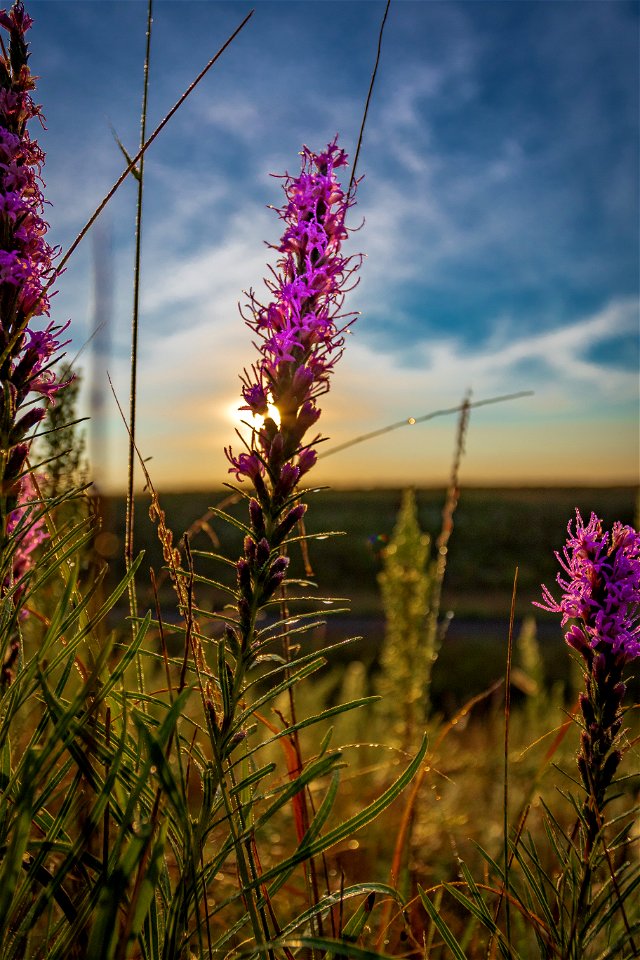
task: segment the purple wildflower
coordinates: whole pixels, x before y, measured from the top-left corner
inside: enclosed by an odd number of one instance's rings
[[[264,282],[272,295],[271,302],[263,306],[251,292],[246,322],[258,337],[260,360],[242,377],[244,408],[259,416],[266,416],[269,404],[278,409],[280,425],[267,417],[263,429],[256,432],[258,454],[266,465],[272,483],[277,484],[282,463],[302,456],[306,462],[300,473],[309,468],[308,444],[302,445],[303,437],[320,416],[317,398],[328,391],[330,375],[343,351],[345,331],[355,319],[355,314],[341,314],[344,296],[361,262],[361,257],[344,257],[341,252],[342,241],[348,236],[344,218],[353,201],[345,194],[334,172],[347,164],[347,156],[334,139],[323,153],[317,155],[304,146],[302,153],[302,170],[298,177],[284,176],[285,205],[277,211],[286,227],[277,250],[282,254],[272,277]],[[230,449],[227,453],[236,477],[253,479],[253,465],[234,455]],[[281,453],[274,464],[273,444],[281,447]]]
[[[40,500],[31,473],[24,475],[20,482],[18,505],[9,516],[7,524],[7,534],[13,534],[15,547],[12,557],[12,569],[11,580],[18,585],[18,594],[22,595],[27,585],[19,583],[33,566],[33,553],[48,537],[43,516],[32,519],[33,510],[37,510]],[[22,616],[26,615],[26,611],[21,611]],[[11,585],[5,582],[5,587]]]
[[[566,634],[566,642],[580,650],[585,641],[595,651],[609,650],[627,662],[640,656],[640,535],[631,527],[615,522],[611,532],[603,532],[601,520],[593,513],[586,527],[580,513],[576,510],[576,530],[574,535],[571,521],[568,526],[569,536],[562,555],[555,553],[569,580],[558,574],[557,581],[564,593],[558,603],[543,585],[543,603],[535,604],[545,610],[562,613],[562,627],[570,620],[577,621]]]
[[[56,252],[46,240],[47,224],[43,219],[44,201],[41,189],[44,154],[27,129],[28,122],[42,117],[31,96],[35,83],[28,65],[29,54],[25,36],[33,21],[18,0],[9,11],[0,11],[0,26],[9,32],[9,52],[0,57],[0,357],[0,535],[7,536],[9,518],[18,501],[20,482],[29,448],[28,434],[42,419],[45,413],[41,398],[50,401],[64,384],[58,381],[52,369],[61,346],[59,338],[66,328],[49,323],[44,329],[33,329],[32,319],[49,315],[48,287],[53,274],[52,260]]]
[[[543,602],[535,604],[545,610],[562,614],[562,626],[573,621],[565,636],[565,641],[583,657],[585,690],[579,697],[583,725],[577,762],[586,795],[582,810],[584,842],[584,863],[588,863],[602,826],[605,796],[622,757],[616,743],[622,722],[622,704],[626,689],[623,677],[624,666],[640,655],[640,535],[631,527],[616,522],[610,532],[603,531],[601,520],[593,513],[587,526],[576,509],[575,534],[569,522],[568,539],[562,555],[555,553],[568,578],[558,575],[557,581],[563,592],[561,600],[556,601],[547,587],[543,586]]]
[[[246,451],[235,455],[229,447],[225,452],[237,481],[250,481],[254,495],[249,498],[249,528],[237,566],[237,628],[228,630],[227,645],[241,671],[249,667],[260,650],[255,631],[257,614],[285,581],[289,560],[283,554],[286,541],[307,510],[299,501],[298,482],[315,465],[317,436],[310,440],[306,436],[321,415],[316,400],[329,389],[330,376],[344,346],[344,334],[356,315],[341,313],[344,297],[361,263],[361,257],[343,257],[340,247],[347,236],[345,218],[352,201],[337,181],[336,171],[346,165],[347,157],[334,138],[323,153],[315,154],[305,147],[302,152],[302,169],[298,177],[284,176],[285,203],[278,213],[286,228],[277,249],[281,255],[266,285],[272,297],[265,306],[251,293],[245,320],[256,336],[259,359],[241,375],[243,408],[262,420],[254,429]],[[226,716],[222,721],[222,729],[232,721]]]

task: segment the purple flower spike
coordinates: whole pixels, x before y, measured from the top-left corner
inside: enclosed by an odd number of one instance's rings
[[[255,617],[278,589],[284,589],[289,560],[283,553],[295,527],[301,526],[306,507],[300,503],[299,481],[315,464],[317,457],[315,447],[320,437],[304,438],[320,416],[317,398],[328,391],[332,371],[342,353],[345,333],[356,315],[341,312],[346,291],[353,286],[362,258],[342,256],[341,247],[348,234],[344,219],[354,200],[343,191],[335,172],[346,165],[346,155],[335,139],[319,155],[303,147],[301,173],[296,177],[284,175],[285,204],[277,211],[286,226],[280,242],[275,248],[281,255],[266,284],[271,301],[262,305],[251,292],[245,321],[255,335],[254,341],[260,356],[241,376],[243,409],[262,419],[253,428],[247,450],[235,456],[230,446],[225,452],[230,464],[229,472],[240,482],[249,480],[255,493],[249,504],[250,526],[238,568],[237,600],[239,655],[244,668],[250,665],[260,646],[255,639]]]
[[[25,584],[20,583],[24,576],[33,566],[33,553],[48,537],[43,516],[35,520],[31,518],[32,511],[38,510],[39,498],[31,474],[26,474],[21,481],[18,505],[9,516],[7,524],[7,532],[15,537],[15,551],[12,558],[12,571],[11,578],[14,584],[19,584],[17,594],[21,596],[26,588]],[[27,611],[22,610],[20,614],[23,618],[27,615]],[[5,590],[10,586],[10,582],[6,582],[4,586]]]
[[[342,354],[345,330],[353,323],[356,315],[341,313],[346,288],[355,285],[354,276],[361,263],[361,257],[344,257],[341,252],[342,241],[348,236],[344,217],[354,201],[345,194],[336,177],[336,170],[346,165],[346,155],[334,139],[322,153],[316,154],[304,147],[302,153],[302,168],[298,177],[284,176],[285,205],[277,211],[286,226],[281,242],[275,247],[282,255],[271,278],[265,282],[272,296],[271,302],[264,306],[251,293],[246,321],[258,338],[261,359],[242,378],[245,409],[264,416],[270,403],[277,408],[280,418],[279,432],[261,444],[265,462],[270,462],[270,447],[274,442],[281,443],[286,461],[300,454],[303,435],[321,414],[316,399],[328,391],[331,372]],[[270,480],[277,483],[277,468]],[[235,459],[231,470],[238,475]]]
[[[577,621],[567,635],[580,631],[589,647],[597,651],[607,648],[614,654],[627,662],[640,656],[640,535],[631,527],[615,522],[611,533],[603,532],[601,520],[593,513],[587,526],[576,510],[576,529],[574,535],[571,521],[568,526],[569,536],[562,555],[555,553],[568,579],[558,574],[557,581],[563,592],[561,600],[556,601],[547,587],[543,586],[543,603],[535,604],[548,611],[562,613],[562,627],[570,620]]]
[[[47,401],[52,402],[56,392],[64,385],[58,381],[52,369],[61,349],[60,336],[66,328],[49,323],[44,329],[34,329],[31,321],[49,314],[50,302],[48,290],[53,274],[53,259],[56,252],[46,240],[47,224],[43,218],[45,201],[41,189],[44,154],[28,130],[29,121],[41,119],[40,109],[30,96],[36,84],[28,65],[29,54],[25,36],[33,21],[19,0],[9,11],[0,11],[0,27],[9,32],[8,52],[3,44],[0,59],[0,358],[0,392],[5,400],[0,411],[0,433],[6,438],[0,459],[0,549],[4,549],[10,516],[16,508],[20,494],[20,482],[29,448],[29,430],[44,416],[44,408],[32,405]],[[24,411],[25,406],[31,408],[27,416]]]
[[[571,521],[568,525],[568,539],[562,555],[556,552],[556,556],[566,575],[557,575],[557,581],[563,592],[560,600],[556,601],[548,588],[543,586],[543,602],[535,605],[551,612],[562,614],[562,626],[572,621],[564,640],[583,658],[585,690],[579,699],[583,722],[577,764],[586,795],[582,808],[583,862],[588,864],[600,834],[607,791],[611,784],[621,758],[617,743],[623,716],[622,705],[626,688],[623,677],[624,667],[640,655],[640,535],[631,527],[616,522],[610,532],[604,531],[600,520],[594,513],[586,525],[577,509],[574,534]]]

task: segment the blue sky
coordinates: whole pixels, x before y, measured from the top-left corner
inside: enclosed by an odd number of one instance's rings
[[[638,63],[638,3],[606,2],[417,2],[394,0],[389,13],[381,62],[359,165],[362,181],[349,247],[367,256],[348,306],[361,313],[322,410],[327,447],[397,420],[453,405],[471,388],[474,399],[529,389],[535,396],[472,413],[463,478],[469,482],[634,482],[638,477]],[[251,20],[147,153],[143,241],[138,438],[158,486],[216,487],[227,477],[222,448],[233,440],[239,370],[253,359],[251,337],[236,311],[245,289],[260,287],[279,222],[266,205],[280,203],[280,185],[269,173],[296,170],[301,143],[320,150],[335,134],[353,155],[384,7],[380,2],[259,2]],[[52,241],[66,248],[123,167],[111,125],[131,153],[138,142],[146,20],[146,0],[35,0],[26,6],[37,21],[31,33],[32,69],[40,78],[37,96],[47,120],[46,132],[32,131],[47,152],[46,178]],[[153,127],[252,7],[242,1],[155,0],[151,55],[149,129]],[[329,459],[318,467],[317,478],[335,485],[426,484],[445,482],[456,423],[450,418],[398,431]],[[79,358],[88,382],[103,387],[107,367],[120,397],[127,402],[135,195],[133,182],[124,185],[97,225],[112,251],[114,304],[110,354],[95,364],[87,348]],[[72,319],[74,353],[94,329],[92,243],[88,237],[70,262],[53,305],[56,320]],[[126,437],[111,398],[106,398],[108,451],[95,466],[105,484],[124,483]]]

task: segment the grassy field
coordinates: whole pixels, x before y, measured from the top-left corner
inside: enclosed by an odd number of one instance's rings
[[[624,523],[634,523],[638,493],[633,487],[581,488],[475,488],[462,489],[450,546],[443,604],[465,618],[493,618],[508,615],[515,570],[518,566],[518,611],[528,611],[532,599],[538,599],[540,583],[554,581],[557,567],[553,552],[564,543],[567,523],[578,507],[586,518],[593,510],[608,524],[617,519]],[[311,543],[310,557],[321,591],[350,598],[353,616],[380,616],[381,606],[376,582],[384,540],[392,532],[400,502],[400,489],[378,489],[370,490],[326,490],[310,496],[306,524],[308,533],[336,531],[346,534]],[[228,495],[226,491],[194,493],[163,493],[160,499],[176,539]],[[145,550],[144,566],[162,567],[161,553],[154,528],[147,517],[148,498],[142,493],[137,500],[136,550]],[[241,537],[235,529],[214,517],[207,517],[208,531],[193,532],[192,547],[211,549],[211,534],[218,538],[224,554],[231,557],[238,553]],[[440,530],[443,490],[432,488],[416,491],[421,526],[435,539]],[[104,500],[106,528],[113,531],[121,545],[124,534],[124,498],[114,497]],[[114,541],[114,572],[121,572],[117,555],[122,552]],[[241,504],[230,511],[242,517],[244,508]]]
[[[436,704],[454,707],[504,674],[507,628],[515,571],[518,567],[517,627],[525,615],[535,613],[549,682],[567,679],[570,665],[556,618],[530,606],[540,595],[540,583],[554,584],[558,566],[553,552],[564,544],[567,524],[577,506],[586,518],[594,510],[608,525],[616,519],[626,523],[634,523],[637,493],[633,487],[587,488],[476,488],[462,489],[449,549],[442,608],[454,614],[433,678],[433,693]],[[398,489],[324,491],[308,496],[307,533],[338,531],[346,533],[309,542],[309,556],[321,595],[348,598],[350,613],[328,621],[326,628],[314,637],[318,645],[350,635],[363,636],[343,657],[360,659],[369,670],[375,670],[385,625],[377,582],[385,541],[392,533],[402,493]],[[190,528],[193,549],[218,549],[229,558],[240,554],[240,533],[207,511],[229,497],[226,490],[210,493],[161,493],[161,502],[177,541]],[[147,516],[148,497],[139,495],[136,510],[136,551],[146,551],[139,581],[139,599],[143,605],[152,603],[145,589],[147,567],[160,571],[163,562],[155,530]],[[124,498],[113,497],[103,502],[105,529],[113,533],[105,542],[117,553],[111,560],[113,577],[124,574],[121,558],[124,533]],[[440,529],[444,491],[430,488],[417,491],[420,525],[435,541]],[[198,591],[198,603],[212,608],[221,606],[222,597]],[[291,558],[299,574],[304,573],[300,554]],[[230,506],[230,511],[242,518],[245,505]],[[172,603],[169,587],[165,580],[167,603]]]

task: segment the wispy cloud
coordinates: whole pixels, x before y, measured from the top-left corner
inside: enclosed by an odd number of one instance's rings
[[[200,112],[201,121],[236,137],[245,142],[253,142],[259,137],[264,128],[264,123],[255,100],[237,93],[225,96],[224,100],[217,100],[202,105]]]
[[[470,349],[461,339],[436,337],[405,353],[406,364],[401,357],[374,351],[362,343],[357,343],[351,353],[357,355],[358,372],[351,370],[362,382],[381,383],[389,382],[389,365],[393,368],[392,383],[403,384],[401,394],[410,394],[418,389],[421,396],[428,396],[438,404],[461,395],[465,389],[472,388],[477,396],[523,389],[533,389],[542,392],[536,404],[559,403],[566,409],[584,408],[585,402],[593,411],[602,403],[628,404],[638,397],[638,379],[635,372],[622,369],[613,370],[606,362],[587,358],[599,344],[636,333],[638,321],[638,302],[634,299],[614,300],[599,311],[565,326],[515,338],[504,329],[502,335],[495,334],[482,349]]]

